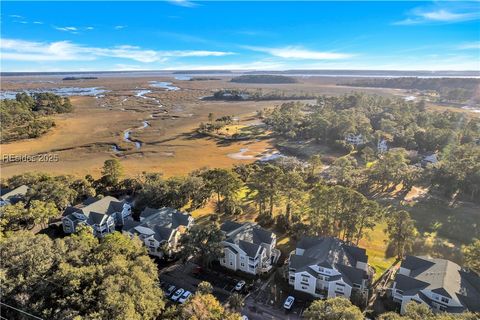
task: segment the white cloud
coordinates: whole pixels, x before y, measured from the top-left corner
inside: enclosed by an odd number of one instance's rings
[[[184,7],[188,7],[190,8],[199,5],[191,1],[185,0],[168,0],[170,3],[175,5]]]
[[[27,41],[15,39],[1,39],[1,58],[4,60],[29,61],[85,61],[94,60],[100,57],[120,58],[145,63],[160,62],[164,62],[169,58],[221,56],[232,54],[232,52],[197,50],[184,50],[160,51],[144,49],[134,46],[125,45],[108,48],[90,47],[84,46],[67,41],[61,41],[48,43]]]
[[[74,32],[78,31],[78,28],[76,27],[70,26],[66,26],[68,27],[55,27],[56,30],[68,32]]]
[[[450,23],[475,20],[480,19],[480,11],[478,11],[478,7],[460,6],[452,2],[451,4],[438,4],[434,7],[422,8],[416,8],[411,11],[406,19],[392,23],[398,25],[412,25],[428,23]]]
[[[33,24],[43,25],[42,24],[44,23],[40,21],[34,21]]]
[[[475,49],[480,49],[480,41],[476,41],[478,42],[465,43],[458,46],[458,49],[462,50]]]
[[[322,60],[330,60],[345,59],[350,58],[354,55],[351,54],[331,52],[315,51],[302,48],[304,47],[294,46],[290,46],[279,48],[273,48],[250,46],[243,46],[243,48],[255,51],[267,53],[273,56],[288,59],[299,59]]]
[[[118,25],[114,27],[114,29],[119,30],[126,28],[126,26],[122,25]]]
[[[89,26],[84,29],[88,30],[94,30],[94,27]]]
[[[14,18],[21,19],[25,18],[23,16],[14,14],[13,15],[9,15],[9,17]]]
[[[455,13],[451,12],[441,9],[442,10],[420,13],[419,15],[424,18],[428,20],[437,21],[442,21],[446,22],[453,21],[462,21],[474,18],[478,15],[474,13]]]

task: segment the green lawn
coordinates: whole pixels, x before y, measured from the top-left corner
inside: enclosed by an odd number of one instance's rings
[[[372,231],[369,231],[368,235],[361,240],[359,244],[360,247],[366,248],[367,254],[369,258],[368,263],[376,270],[375,279],[377,278],[387,269],[395,262],[395,258],[386,258],[385,253],[387,245],[388,236],[384,231],[386,227],[386,223],[382,222],[377,225]]]
[[[439,237],[444,238],[454,243],[461,244],[470,244],[473,238],[480,238],[480,206],[469,203],[459,203],[451,206],[445,201],[432,198],[430,198],[411,204],[407,204],[401,207],[410,212],[412,217],[416,222],[417,229],[421,232],[436,232]]]

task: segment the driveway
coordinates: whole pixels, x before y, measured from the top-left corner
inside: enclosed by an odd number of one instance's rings
[[[250,319],[287,319],[289,320],[300,319],[306,307],[310,304],[310,300],[302,300],[286,282],[278,276],[278,273],[273,273],[259,288],[247,296],[242,313]],[[296,298],[292,309],[288,311],[283,308],[283,304],[285,300],[290,294]]]

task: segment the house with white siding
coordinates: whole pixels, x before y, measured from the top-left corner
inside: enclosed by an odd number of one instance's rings
[[[352,145],[357,146],[361,145],[365,143],[365,140],[362,134],[356,134],[350,133],[346,135],[345,140],[347,143]]]
[[[363,293],[367,293],[371,278],[368,267],[368,258],[365,249],[349,245],[339,239],[331,237],[305,237],[299,241],[295,250],[291,254],[288,260],[288,278],[289,284],[293,286],[295,290],[307,293],[316,298],[330,298],[341,296],[351,299],[352,291],[357,290]]]
[[[239,223],[231,221],[227,221],[221,225],[221,230],[225,235],[225,239],[222,243],[224,248],[224,255],[220,260],[220,264],[224,267],[236,271],[240,271],[256,275],[264,272],[268,272],[278,260],[280,256],[280,251],[275,248],[276,244],[276,235],[272,232],[265,229],[251,222],[243,223]]]
[[[400,312],[404,315],[406,305],[412,301],[427,305],[435,312],[461,313],[465,311],[480,312],[480,276],[473,272],[463,269],[458,265],[451,261],[443,259],[435,259],[424,256],[407,256],[402,262],[398,271],[391,289],[393,300],[401,305]]]
[[[166,254],[170,255],[178,251],[179,247],[179,240],[181,235],[185,232],[193,225],[194,221],[193,217],[188,213],[171,208],[163,207],[165,208],[155,209],[146,207],[140,215],[140,221],[136,221],[132,219],[128,219],[125,223],[122,231],[132,237],[137,235],[147,248],[149,254],[161,258]]]
[[[377,152],[381,154],[382,153],[384,153],[388,151],[388,147],[387,142],[385,139],[382,139],[378,141],[377,146]]]
[[[68,234],[76,232],[78,225],[89,225],[93,230],[93,234],[97,237],[102,237],[115,231],[116,226],[120,226],[124,224],[126,218],[131,215],[131,207],[127,202],[119,200],[110,196],[99,199],[93,198],[89,198],[79,205],[67,207],[64,212],[62,220],[63,231]]]

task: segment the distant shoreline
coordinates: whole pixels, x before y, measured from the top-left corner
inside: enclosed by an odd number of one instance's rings
[[[129,76],[162,76],[173,77],[178,74],[189,75],[230,76],[258,74],[263,75],[287,75],[299,77],[394,77],[411,77],[434,78],[480,78],[480,71],[423,71],[375,70],[297,70],[275,71],[234,70],[146,70],[142,71],[77,71],[55,72],[1,72],[0,76],[4,77],[27,76],[57,76],[80,75],[93,75],[116,76],[122,75]]]

